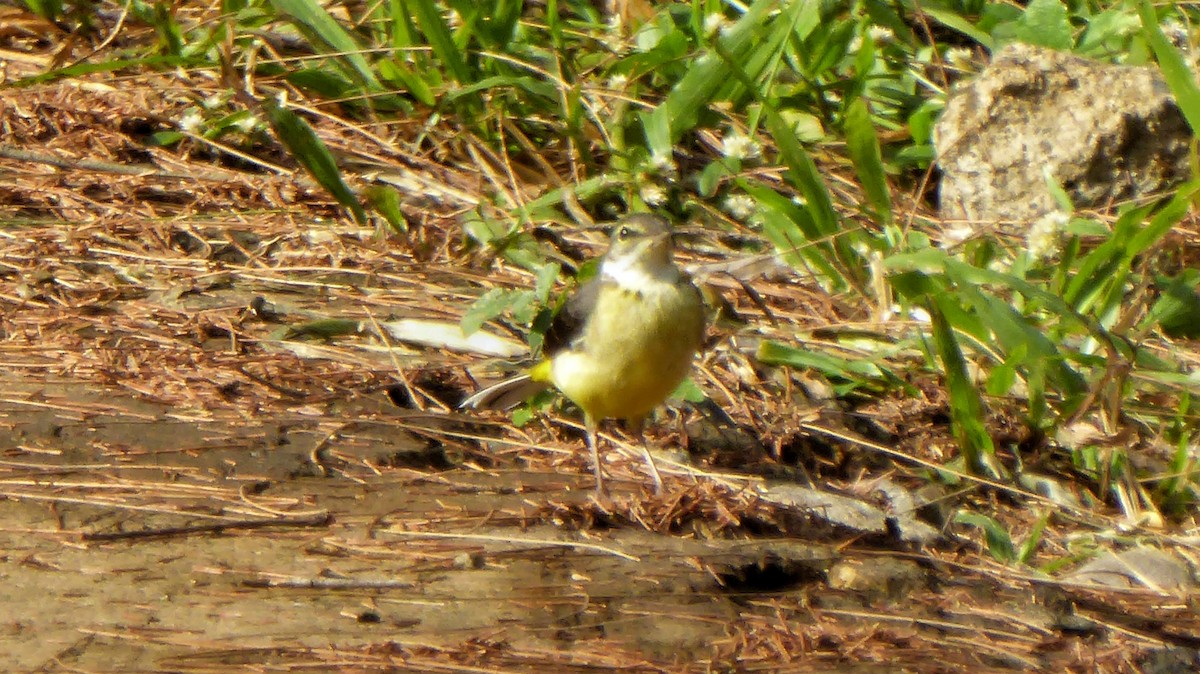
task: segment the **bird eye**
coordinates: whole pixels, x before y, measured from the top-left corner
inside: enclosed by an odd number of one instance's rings
[[[631,228],[627,226],[622,226],[618,231],[618,239],[626,239],[632,236],[633,232]]]

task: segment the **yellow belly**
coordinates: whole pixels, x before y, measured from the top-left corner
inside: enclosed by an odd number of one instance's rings
[[[614,418],[640,419],[663,401],[688,374],[695,353],[701,345],[704,331],[704,308],[698,292],[690,283],[671,284],[662,283],[636,293],[613,285],[602,290],[584,330],[582,350],[568,350],[554,355],[549,364],[549,380],[592,419]]]

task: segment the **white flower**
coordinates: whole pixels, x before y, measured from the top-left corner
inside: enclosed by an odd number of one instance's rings
[[[722,152],[725,157],[737,160],[751,160],[761,157],[762,151],[760,144],[753,139],[737,131],[729,131],[722,140]]]
[[[883,26],[871,25],[868,29],[868,36],[877,44],[884,44],[892,42],[895,36],[893,30]]]
[[[757,204],[755,200],[748,195],[741,194],[727,196],[722,204],[724,209],[735,219],[743,221],[748,219],[757,212]]]
[[[988,263],[986,268],[990,271],[1001,273],[1007,273],[1011,271],[1012,264],[1012,260],[1005,257],[994,257]]]
[[[672,156],[669,154],[653,153],[650,158],[651,169],[658,174],[669,176],[675,175],[678,170]]]
[[[976,233],[976,229],[968,224],[962,223],[947,228],[942,231],[938,247],[944,249],[950,249],[956,247],[970,238]]]
[[[259,120],[253,115],[248,115],[234,122],[234,126],[244,133],[249,134],[253,133],[258,128],[260,124]]]
[[[667,198],[667,193],[664,188],[656,184],[648,184],[641,187],[640,194],[642,201],[649,206],[659,206],[666,202]]]
[[[927,324],[931,324],[931,316],[928,311],[920,307],[911,307],[907,313],[907,318],[918,323]],[[894,303],[891,307],[884,311],[882,318],[885,322],[890,321],[893,317],[904,315],[903,307]]]
[[[723,31],[729,24],[728,20],[722,13],[713,13],[706,16],[703,23],[704,36],[711,37],[719,31]]]
[[[920,323],[929,324],[932,322],[932,318],[929,312],[923,308],[919,307],[913,307],[909,312],[909,318]]]
[[[972,59],[973,55],[970,49],[962,47],[955,47],[946,50],[944,54],[944,58],[947,64],[958,70],[966,71],[972,69]]]
[[[229,100],[230,94],[226,91],[221,91],[213,94],[205,98],[201,103],[202,107],[211,110],[222,106]]]
[[[178,126],[183,132],[194,134],[199,133],[204,121],[203,117],[198,110],[192,108],[185,112],[178,122]]]
[[[854,53],[858,52],[861,48],[863,44],[863,38],[861,34],[856,34],[851,40],[847,47],[847,53]]]
[[[1057,251],[1061,235],[1066,226],[1070,221],[1070,216],[1062,211],[1056,210],[1037,219],[1029,228],[1026,233],[1027,249],[1030,256],[1035,259],[1042,259],[1050,257]]]
[[[629,80],[627,75],[623,74],[617,74],[610,77],[608,81],[608,88],[615,90],[623,90],[627,85]]]

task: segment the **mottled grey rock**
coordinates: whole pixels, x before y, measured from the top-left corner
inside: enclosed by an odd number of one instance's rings
[[[1063,578],[1068,581],[1119,588],[1132,588],[1143,587],[1166,594],[1174,594],[1192,590],[1197,586],[1192,571],[1187,562],[1178,555],[1170,551],[1148,547],[1140,546],[1119,552],[1106,551]]]
[[[989,224],[1004,221],[1026,223],[1059,209],[1046,182],[1046,172],[1063,187],[1076,207],[1095,207],[1167,188],[1188,178],[1188,144],[1192,134],[1156,68],[1110,65],[1039,47],[1015,44],[1000,50],[984,73],[955,91],[936,127],[935,144],[942,175],[940,190],[941,214],[947,219]]]
[[[801,485],[777,481],[768,481],[760,492],[762,499],[778,506],[799,510],[831,525],[864,534],[882,536],[892,536],[904,542],[919,545],[932,545],[941,539],[941,534],[937,529],[915,518],[916,505],[909,495],[897,486],[884,494],[885,500],[890,500],[888,512],[874,504],[855,498]],[[902,492],[905,498],[903,508],[894,508],[895,500]]]

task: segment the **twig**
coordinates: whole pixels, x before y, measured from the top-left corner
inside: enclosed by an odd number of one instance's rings
[[[208,169],[191,173],[164,170],[152,165],[141,164],[137,165],[123,164],[93,160],[74,160],[25,150],[7,145],[0,145],[0,158],[10,159],[24,162],[45,164],[66,170],[83,170],[124,175],[170,179],[201,180],[212,182],[223,182],[247,178],[245,174],[218,169]]]
[[[385,579],[323,578],[294,578],[276,579],[262,577],[243,581],[241,584],[246,587],[263,588],[316,589],[413,589],[417,585],[411,582]]]
[[[335,519],[328,512],[304,517],[247,520],[176,527],[171,527],[134,531],[83,533],[81,537],[83,541],[90,542],[169,537],[174,536],[186,536],[199,533],[219,533],[229,530],[244,530],[274,527],[320,527],[329,526]]]
[[[625,553],[615,549],[595,544],[577,542],[536,539],[506,536],[410,531],[391,529],[385,529],[380,532],[403,537],[481,541],[542,547],[557,547],[581,549],[609,554],[624,559],[635,562],[641,561],[639,557]]]

